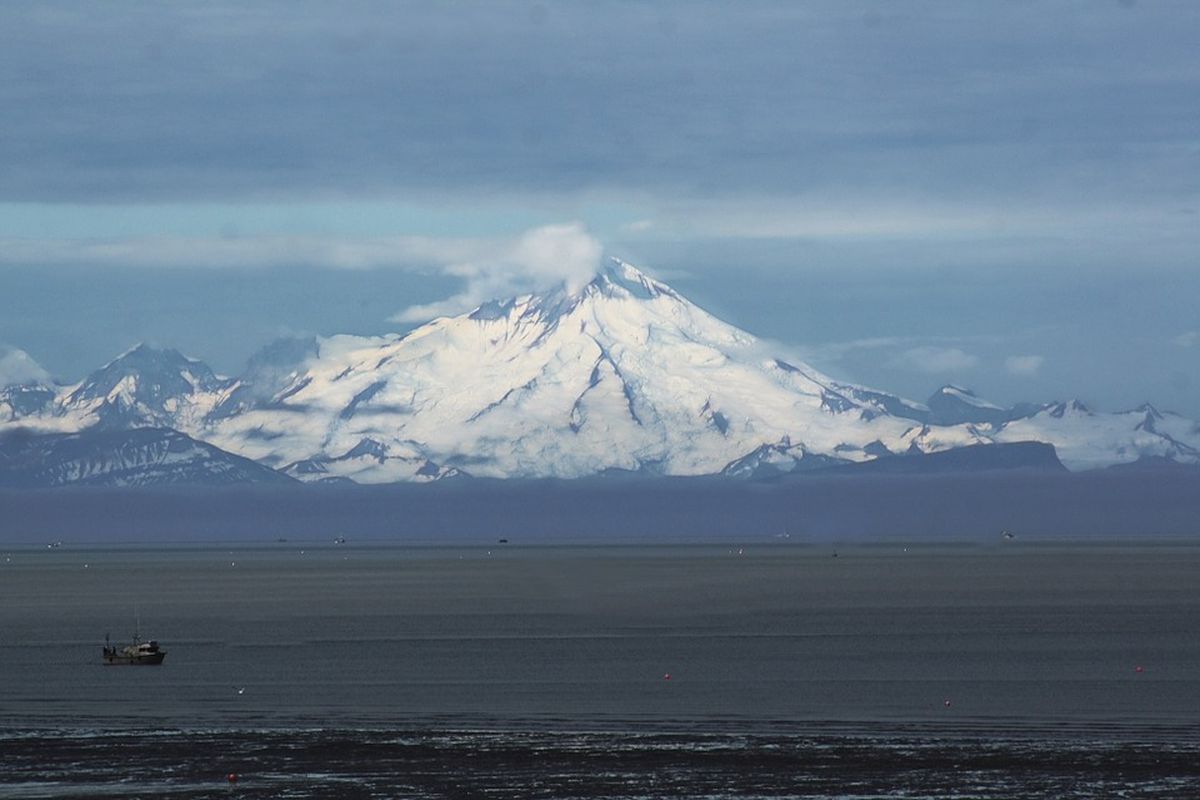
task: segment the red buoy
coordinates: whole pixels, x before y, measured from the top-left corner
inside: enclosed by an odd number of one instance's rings
[[[664,680],[671,680],[671,676],[672,677],[670,673],[665,673],[663,677]]]
[[[1141,666],[1139,665],[1135,667],[1135,672],[1138,673],[1143,673],[1145,669]]]
[[[949,699],[945,699],[947,700],[944,700],[944,706],[948,708],[951,706],[951,702]]]
[[[236,783],[238,780],[238,776],[235,772],[230,772],[227,776],[227,781],[230,783]]]

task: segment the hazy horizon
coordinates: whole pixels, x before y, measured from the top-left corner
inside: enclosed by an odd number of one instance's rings
[[[0,544],[44,545],[60,541],[73,546],[110,542],[161,543],[238,541],[272,545],[278,539],[329,544],[339,535],[358,543],[493,545],[503,538],[514,544],[735,542],[803,546],[883,542],[901,544],[960,542],[1001,546],[1067,541],[1148,541],[1194,539],[1200,508],[1196,471],[1099,471],[1088,473],[1009,471],[947,475],[876,475],[804,476],[773,484],[716,478],[602,478],[567,480],[452,480],[426,484],[274,487],[0,490],[5,515]]]

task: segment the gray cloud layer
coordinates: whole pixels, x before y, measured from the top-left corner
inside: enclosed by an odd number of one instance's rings
[[[721,4],[350,3],[261,2],[252,4],[8,4],[0,12],[0,100],[6,131],[0,142],[0,199],[89,201],[354,195],[423,196],[468,193],[478,196],[604,189],[661,196],[818,195],[824,198],[937,197],[942,202],[998,198],[1057,203],[1079,198],[1194,207],[1200,74],[1193,47],[1200,38],[1200,6],[1193,4]]]

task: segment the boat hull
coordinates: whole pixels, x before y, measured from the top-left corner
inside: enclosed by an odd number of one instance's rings
[[[106,665],[161,665],[165,656],[165,651],[161,651],[151,654],[128,656],[130,655],[105,653],[103,657],[103,663]]]

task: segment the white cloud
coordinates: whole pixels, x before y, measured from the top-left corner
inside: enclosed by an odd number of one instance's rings
[[[1192,330],[1179,335],[1173,341],[1177,346],[1185,348],[1190,348],[1200,343],[1200,331]]]
[[[253,269],[280,266],[303,266],[339,269],[365,269],[388,268],[437,271],[462,279],[466,285],[458,294],[433,303],[407,308],[393,316],[392,321],[424,321],[434,316],[462,312],[485,301],[562,284],[573,292],[595,277],[602,253],[601,244],[578,222],[533,228],[514,238],[454,237],[359,237],[303,235],[264,235],[221,237],[131,237],[116,239],[0,239],[0,266],[48,266],[72,264],[100,267]]]
[[[519,238],[503,270],[521,275],[526,275],[538,281],[561,281],[565,283],[569,291],[579,290],[596,275],[602,253],[602,245],[589,234],[582,223],[574,222],[569,224],[545,226],[528,231]]]
[[[931,374],[954,372],[972,368],[978,364],[978,357],[954,347],[921,346],[908,349],[896,356],[889,362],[890,366],[917,370]]]
[[[1165,253],[1194,252],[1195,214],[1183,212],[1172,203],[1061,203],[1050,198],[1031,204],[1011,201],[967,199],[955,203],[918,195],[881,196],[877,193],[845,192],[786,196],[718,194],[697,199],[659,199],[656,204],[655,232],[684,239],[698,237],[761,239],[798,239],[838,243],[905,242],[910,245],[970,241],[981,247],[980,252],[966,251],[954,255],[954,262],[966,266],[982,259],[989,263],[1001,255],[1008,264],[1019,255],[1046,263],[1046,255],[1068,252],[1078,255],[1080,242],[1103,242],[1104,251],[1155,237]],[[897,253],[890,252],[889,259],[894,264]],[[1095,258],[1097,265],[1110,261]]]
[[[0,387],[17,384],[43,383],[47,384],[51,382],[51,376],[31,357],[24,351],[16,348],[0,345]]]
[[[818,345],[802,346],[799,349],[805,360],[821,361],[826,362],[839,360],[851,353],[862,350],[873,350],[889,348],[895,348],[915,342],[912,337],[871,337],[844,341],[827,342]]]
[[[510,296],[562,284],[569,291],[576,291],[593,278],[597,271],[602,253],[601,245],[580,222],[546,226],[527,231],[514,241],[497,245],[491,252],[469,260],[447,265],[444,270],[449,274],[463,279],[466,285],[459,294],[431,303],[411,306],[392,316],[390,320],[400,322],[422,322],[434,317],[460,313],[491,299]]]
[[[1005,359],[1005,367],[1008,372],[1015,376],[1032,376],[1037,374],[1046,359],[1042,356],[1038,355],[1014,355]]]
[[[218,237],[134,237],[107,239],[0,239],[0,266],[48,266],[72,264],[100,267],[178,268],[261,268],[277,266],[304,266],[339,269],[373,269],[377,268],[438,269],[466,278],[508,274],[536,280],[566,281],[570,285],[581,285],[591,278],[600,260],[601,247],[580,222],[534,228],[514,238],[397,236],[393,237],[362,237],[306,235],[262,235]]]
[[[224,237],[131,237],[116,239],[0,239],[0,265],[29,266],[76,264],[98,267],[180,268],[260,268],[285,265],[349,269],[426,266],[454,262],[479,256],[489,249],[489,240],[424,237],[350,237],[295,235],[257,235]]]
[[[880,237],[885,238],[976,235],[997,228],[996,215],[983,210],[958,208],[915,208],[907,204],[897,206],[839,207],[819,204],[761,208],[751,202],[739,208],[726,206],[710,214],[703,210],[693,218],[697,225],[713,235],[740,238],[807,238],[832,239]]]

